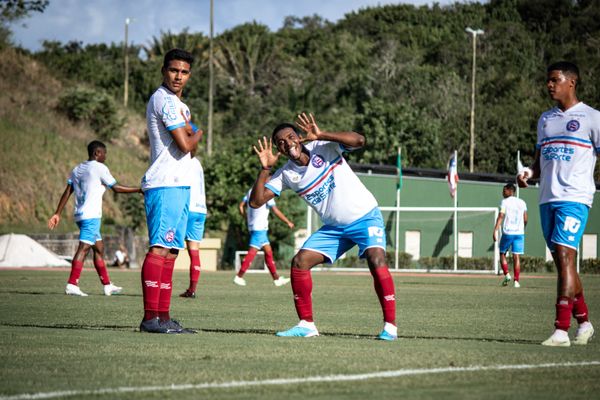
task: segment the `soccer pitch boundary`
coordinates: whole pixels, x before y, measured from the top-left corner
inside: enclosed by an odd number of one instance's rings
[[[10,396],[0,396],[0,400],[14,400],[47,399],[77,396],[90,396],[158,391],[171,391],[217,389],[226,389],[252,387],[313,383],[334,382],[363,381],[373,379],[386,379],[399,377],[448,373],[478,372],[512,370],[526,370],[550,368],[557,368],[591,366],[600,366],[600,361],[584,361],[578,362],[531,364],[523,364],[480,366],[433,368],[423,369],[406,369],[359,374],[315,376],[302,378],[284,378],[248,381],[234,381],[218,383],[182,384],[177,384],[157,386],[122,387],[91,390],[71,390],[14,395]]]

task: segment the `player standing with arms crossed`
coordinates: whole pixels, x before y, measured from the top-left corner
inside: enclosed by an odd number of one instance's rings
[[[332,263],[355,245],[359,245],[359,256],[367,259],[368,264],[383,313],[384,327],[378,338],[384,340],[394,340],[398,337],[395,321],[395,292],[393,280],[385,261],[385,230],[382,216],[375,199],[350,168],[343,156],[343,152],[359,149],[365,145],[365,137],[355,132],[326,132],[319,129],[313,116],[298,115],[297,126],[307,134],[302,139],[293,124],[281,124],[274,129],[271,140],[263,138],[254,149],[258,156],[262,167],[251,193],[250,207],[258,208],[286,189],[293,190],[318,213],[325,225],[310,236],[291,262],[291,282],[296,309],[300,322],[289,330],[277,333],[278,336],[310,337],[320,335],[313,320],[312,299],[312,279],[310,269],[316,265],[327,262]],[[270,170],[276,163],[281,153],[290,160],[271,177]],[[275,155],[271,147],[274,141],[278,151]]]
[[[196,333],[185,329],[177,321],[170,319],[170,306],[172,290],[172,279],[174,264],[179,250],[183,249],[189,209],[190,193],[190,176],[191,152],[195,151],[203,132],[190,124],[191,117],[189,109],[180,99],[184,88],[189,80],[194,59],[189,52],[178,49],[172,49],[165,54],[162,69],[163,83],[153,94],[148,103],[146,115],[151,154],[151,164],[141,181],[144,193],[150,248],[145,258],[141,273],[144,307],[144,316],[140,326],[140,331],[154,333]]]
[[[104,259],[104,246],[100,232],[102,212],[102,198],[107,186],[117,193],[142,193],[140,188],[119,185],[104,163],[107,155],[107,148],[102,142],[94,140],[87,145],[89,160],[74,167],[70,175],[65,189],[54,214],[48,221],[48,227],[52,230],[59,224],[62,211],[72,193],[75,193],[75,206],[74,215],[76,223],[80,229],[79,244],[72,261],[71,272],[65,290],[65,294],[79,296],[89,296],[79,288],[78,283],[83,267],[84,261],[91,247],[93,251],[93,263],[102,283],[105,296],[121,293],[122,288],[111,283]]]
[[[568,334],[572,314],[579,324],[573,344],[586,345],[595,332],[588,318],[588,309],[584,299],[583,286],[576,268],[577,249],[584,231],[595,190],[594,171],[597,154],[600,150],[600,112],[579,101],[576,94],[576,90],[579,80],[579,70],[575,64],[563,61],[550,65],[547,69],[547,77],[546,86],[551,99],[558,105],[543,113],[538,121],[536,150],[533,165],[520,173],[517,178],[520,187],[527,187],[527,180],[540,177],[540,214],[543,233],[548,247],[551,251],[558,274],[555,332],[541,345],[567,347],[571,344]]]
[[[493,241],[497,242],[497,232],[502,224],[502,235],[499,246],[501,264],[504,275],[502,285],[506,287],[511,280],[506,257],[507,252],[511,249],[513,257],[514,281],[514,288],[520,288],[520,255],[524,254],[524,245],[525,241],[524,234],[528,218],[527,213],[527,204],[522,200],[514,196],[516,188],[512,182],[503,187],[503,199],[500,206],[500,212],[497,218],[493,234]]]

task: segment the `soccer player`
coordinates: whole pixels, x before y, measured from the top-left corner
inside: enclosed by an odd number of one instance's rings
[[[593,325],[589,322],[588,309],[584,297],[583,286],[576,269],[577,248],[584,231],[595,190],[595,186],[593,177],[597,154],[600,150],[600,112],[579,101],[576,94],[576,89],[579,82],[579,71],[577,65],[563,61],[550,65],[547,69],[546,85],[550,98],[556,102],[556,106],[543,113],[538,121],[536,150],[533,165],[520,173],[517,178],[520,187],[527,187],[527,179],[540,178],[540,214],[543,234],[548,247],[551,251],[558,275],[555,327],[555,332],[541,345],[568,347],[571,343],[568,334],[572,315],[579,324],[573,343],[579,345],[586,345],[594,333]]]
[[[206,217],[207,212],[203,168],[198,158],[192,156],[190,170],[189,170],[191,178],[190,185],[190,197],[189,212],[185,236],[190,262],[190,282],[188,287],[185,292],[181,293],[179,297],[188,298],[196,298],[195,294],[200,275],[201,267],[199,247],[203,237]]]
[[[240,286],[246,286],[246,282],[243,276],[251,264],[258,251],[262,249],[264,253],[265,262],[271,274],[275,286],[282,286],[288,283],[290,279],[278,275],[273,257],[273,252],[268,237],[268,219],[270,210],[291,229],[295,226],[279,209],[276,205],[274,199],[270,199],[267,203],[258,208],[252,208],[247,204],[251,195],[251,188],[239,204],[239,210],[242,215],[247,217],[247,222],[250,233],[250,238],[249,249],[243,261],[240,269],[234,278],[233,282]]]
[[[520,263],[519,255],[524,254],[524,238],[525,228],[528,219],[527,212],[527,206],[524,201],[514,196],[516,189],[515,184],[509,183],[504,186],[502,193],[504,198],[500,205],[500,212],[497,218],[493,234],[493,241],[497,242],[497,233],[502,223],[502,235],[499,246],[501,264],[504,275],[502,285],[506,287],[511,280],[506,257],[507,252],[511,249],[513,256],[514,280],[514,287],[519,289]]]
[[[149,236],[149,250],[144,260],[141,272],[144,308],[144,316],[140,326],[140,331],[154,333],[195,333],[185,329],[176,321],[170,318],[170,306],[172,290],[172,277],[175,260],[179,250],[183,249],[189,209],[191,152],[195,150],[203,132],[191,125],[190,110],[180,99],[190,76],[194,58],[188,51],[173,49],[165,53],[162,70],[163,84],[154,92],[148,103],[146,115],[150,147],[150,166],[142,179]]]
[[[104,295],[109,296],[121,293],[122,288],[111,283],[104,259],[104,246],[100,232],[102,212],[102,198],[107,186],[117,193],[142,193],[140,188],[119,185],[104,163],[107,155],[106,145],[99,141],[95,140],[88,144],[87,148],[89,159],[75,167],[68,178],[66,187],[59,201],[56,211],[48,221],[48,227],[52,230],[59,224],[62,211],[72,193],[75,193],[75,204],[74,215],[76,223],[80,229],[79,244],[72,261],[71,272],[65,290],[66,295],[89,296],[78,287],[79,280],[83,267],[84,261],[91,247],[93,251],[93,262],[103,287]]]
[[[278,336],[310,337],[320,335],[313,320],[312,299],[312,281],[310,269],[316,265],[327,262],[332,263],[352,247],[358,244],[360,257],[366,258],[383,313],[384,327],[377,338],[384,340],[393,340],[397,338],[397,328],[395,322],[395,292],[393,280],[385,261],[386,240],[383,219],[376,200],[350,168],[343,156],[344,152],[362,148],[365,144],[365,137],[355,132],[326,132],[320,130],[312,115],[298,115],[297,126],[307,134],[302,138],[295,125],[283,123],[274,128],[271,140],[264,138],[254,148],[262,167],[251,193],[250,207],[258,208],[286,189],[293,190],[316,211],[325,225],[308,238],[291,262],[291,281],[296,311],[301,322],[287,331],[277,332]],[[288,162],[271,177],[271,170],[281,154],[288,158]],[[279,151],[273,154],[273,141]]]

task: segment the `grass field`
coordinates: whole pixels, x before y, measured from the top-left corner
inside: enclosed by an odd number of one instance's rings
[[[122,296],[104,297],[94,270],[85,269],[80,287],[91,295],[85,299],[62,294],[68,271],[0,271],[0,399],[61,398],[130,399],[331,399],[400,398],[487,399],[504,398],[549,399],[597,398],[600,388],[600,342],[593,341],[587,346],[564,348],[546,348],[539,345],[553,330],[555,279],[553,275],[522,277],[522,288],[500,287],[498,276],[420,276],[396,275],[400,340],[392,343],[373,340],[382,327],[380,310],[368,275],[314,273],[315,319],[322,336],[309,339],[277,338],[273,333],[297,323],[289,286],[276,289],[265,274],[247,275],[248,286],[243,289],[232,284],[232,272],[202,273],[198,299],[173,298],[172,312],[185,326],[199,329],[198,335],[157,335],[137,333],[142,307],[139,271],[110,271],[114,282],[126,288]],[[592,320],[600,314],[600,276],[583,277]],[[185,289],[188,274],[176,271],[174,295]]]

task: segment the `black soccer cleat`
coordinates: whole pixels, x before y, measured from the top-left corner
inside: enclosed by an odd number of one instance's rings
[[[160,321],[160,325],[164,327],[166,329],[175,331],[172,333],[185,334],[193,334],[197,333],[197,331],[192,329],[185,328],[180,325],[178,321],[171,319],[167,320],[162,320]]]
[[[143,320],[140,325],[140,332],[154,333],[171,334],[180,333],[176,331],[176,330],[162,324],[158,317],[148,320]]]
[[[188,290],[186,290],[186,291],[180,294],[179,297],[186,298],[196,298],[195,292],[191,292]]]

